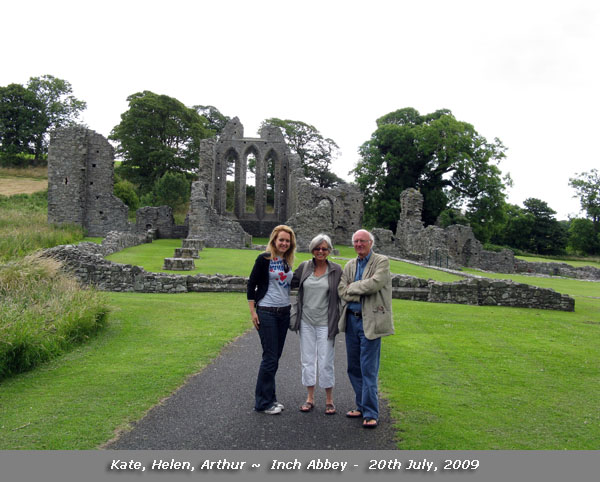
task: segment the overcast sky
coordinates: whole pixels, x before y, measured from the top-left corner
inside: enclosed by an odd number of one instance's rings
[[[2,17],[0,85],[25,84],[30,77],[50,74],[71,82],[75,96],[89,104],[82,120],[92,129],[107,136],[127,107],[126,96],[145,90],[174,97],[187,105],[215,105],[224,115],[240,117],[247,137],[256,137],[261,120],[271,117],[305,121],[336,142],[342,150],[332,169],[347,180],[359,157],[356,149],[374,133],[376,118],[400,108],[413,107],[423,114],[442,108],[450,109],[458,120],[470,123],[490,141],[497,136],[509,150],[500,167],[503,173],[510,173],[515,185],[509,192],[509,202],[521,205],[528,196],[543,199],[562,219],[579,214],[579,204],[567,182],[574,174],[600,167],[598,150],[600,101],[600,3],[596,0],[408,0],[300,0],[215,0],[205,1],[105,0],[101,2],[54,0],[0,0]]]

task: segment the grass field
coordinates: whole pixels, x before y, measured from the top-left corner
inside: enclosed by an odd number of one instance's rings
[[[596,407],[600,396],[600,284],[576,280],[484,273],[486,277],[506,278],[555,290],[573,296],[577,302],[573,313],[525,309],[439,304],[393,300],[396,335],[384,339],[380,373],[381,391],[389,402],[397,431],[399,449],[458,449],[597,450],[600,446],[600,413]],[[0,382],[0,449],[96,449],[178,388],[187,378],[208,364],[225,345],[248,329],[248,310],[244,293],[191,293],[175,295],[127,293],[106,293],[110,310],[106,328],[72,351],[29,372],[9,377]],[[82,230],[48,227],[45,218],[45,195],[38,193],[28,196],[0,197],[0,261],[17,258],[42,247],[77,241],[83,237]],[[247,276],[258,254],[257,250],[204,249],[195,272],[232,274]],[[111,260],[140,265],[151,271],[161,271],[163,258],[171,256],[181,240],[160,240],[111,255]],[[445,281],[457,280],[459,276],[392,260],[392,272]],[[355,255],[352,247],[340,246],[337,262],[344,264]],[[311,255],[299,253],[296,265]]]
[[[597,258],[566,258],[558,257],[554,258],[546,257],[524,256],[516,256],[516,258],[531,262],[539,262],[546,263],[550,262],[559,263],[564,263],[575,267],[588,266],[592,266],[600,269],[600,260]]]
[[[37,192],[46,190],[48,185],[47,176],[47,167],[37,167],[35,168],[20,169],[14,168],[0,168],[0,195],[9,196],[16,194],[31,194]]]
[[[214,274],[219,273],[240,276],[248,276],[252,268],[254,261],[260,252],[255,250],[233,250],[221,248],[206,248],[199,253],[200,259],[195,260],[196,270],[186,271],[185,274]],[[165,257],[172,257],[175,248],[181,247],[181,240],[159,239],[149,244],[145,244],[124,249],[107,257],[109,260],[120,263],[138,265],[149,271],[182,274],[182,271],[174,271],[162,270],[163,261]],[[397,261],[391,261],[391,272],[441,281],[455,281],[463,278],[458,276],[437,270]],[[331,257],[332,261],[345,265],[349,257],[355,256],[352,248],[344,246],[339,246],[340,255]],[[297,267],[300,262],[311,258],[310,253],[297,253],[294,267]]]
[[[112,310],[108,326],[102,334],[76,350],[36,370],[2,381],[0,393],[0,449],[93,449],[110,439],[115,431],[138,419],[151,407],[170,394],[185,381],[186,377],[198,371],[214,358],[227,343],[248,329],[248,317],[243,294],[205,294],[161,295],[109,293]]]
[[[381,389],[389,401],[398,432],[398,449],[467,449],[596,450],[600,445],[600,414],[596,407],[600,394],[600,300],[596,283],[564,279],[518,277],[513,278],[551,287],[576,297],[576,311],[572,313],[525,309],[438,304],[393,300],[396,335],[384,339],[381,368]],[[109,293],[111,312],[107,329],[87,345],[36,370],[5,380],[0,391],[0,449],[92,449],[101,445],[182,384],[186,377],[205,366],[227,342],[247,330],[247,306],[244,294],[200,294],[168,295]],[[204,255],[213,252],[216,271],[232,262],[246,276],[258,252],[205,249]],[[161,243],[145,246],[155,250]]]

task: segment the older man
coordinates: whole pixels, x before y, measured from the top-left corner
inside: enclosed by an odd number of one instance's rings
[[[356,396],[356,408],[346,413],[347,417],[356,418],[363,417],[363,428],[377,428],[379,415],[378,398],[378,374],[380,357],[381,337],[394,334],[391,304],[392,296],[390,266],[388,257],[373,252],[374,237],[367,230],[358,230],[352,237],[353,244],[358,257],[349,261],[345,267],[338,288],[343,304],[343,309],[339,324],[339,330],[345,333],[347,353],[347,372]]]

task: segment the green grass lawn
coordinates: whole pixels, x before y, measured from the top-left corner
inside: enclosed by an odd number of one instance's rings
[[[592,266],[600,269],[600,262],[597,258],[581,259],[576,259],[568,258],[562,259],[559,257],[555,259],[551,258],[544,257],[526,256],[516,256],[516,258],[531,262],[554,263],[563,263],[568,264],[575,267],[588,266]]]
[[[142,417],[148,409],[170,394],[185,381],[186,377],[207,365],[227,343],[248,329],[247,305],[243,294],[222,294],[194,293],[175,295],[109,293],[109,299],[113,309],[107,329],[84,346],[33,371],[4,380],[0,386],[0,449],[94,449],[113,437],[115,431]]]
[[[160,239],[153,242],[124,249],[107,257],[111,261],[119,263],[138,265],[151,272],[161,272],[177,274],[214,274],[218,273],[242,276],[249,276],[255,260],[261,251],[253,250],[234,250],[222,248],[206,248],[199,252],[199,259],[195,259],[196,269],[191,271],[171,271],[162,269],[164,258],[173,256],[175,248],[181,247],[181,240],[175,239]],[[463,279],[458,276],[434,269],[421,267],[413,264],[396,261],[391,261],[391,270],[395,273],[448,282]],[[337,246],[340,252],[339,256],[331,256],[332,260],[344,266],[350,258],[355,256],[353,248],[345,246]],[[310,253],[296,253],[296,261],[294,267],[298,266],[300,262],[311,259]]]
[[[600,397],[600,313],[599,284],[574,280],[509,276],[514,279],[555,289],[576,297],[576,312],[439,304],[393,300],[396,335],[383,340],[380,388],[389,401],[398,434],[398,449],[466,449],[597,450],[600,445],[600,413],[596,405]],[[247,305],[243,294],[194,293],[175,295],[109,293],[111,311],[108,327],[87,345],[26,374],[17,375],[2,382],[0,392],[0,449],[92,449],[101,446],[118,431],[137,419],[215,357],[226,343],[248,329]],[[247,276],[257,251],[204,250],[205,256],[214,251],[215,272],[228,272],[230,264],[239,264],[239,274]]]

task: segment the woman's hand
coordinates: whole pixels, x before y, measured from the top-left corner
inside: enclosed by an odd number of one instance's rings
[[[260,323],[258,315],[254,310],[252,313],[251,311],[251,320],[256,330],[260,329],[259,328]]]
[[[255,308],[255,303],[253,300],[249,300],[248,303],[250,311],[251,316],[251,320],[256,330],[258,330],[260,325],[260,322],[257,314]]]

